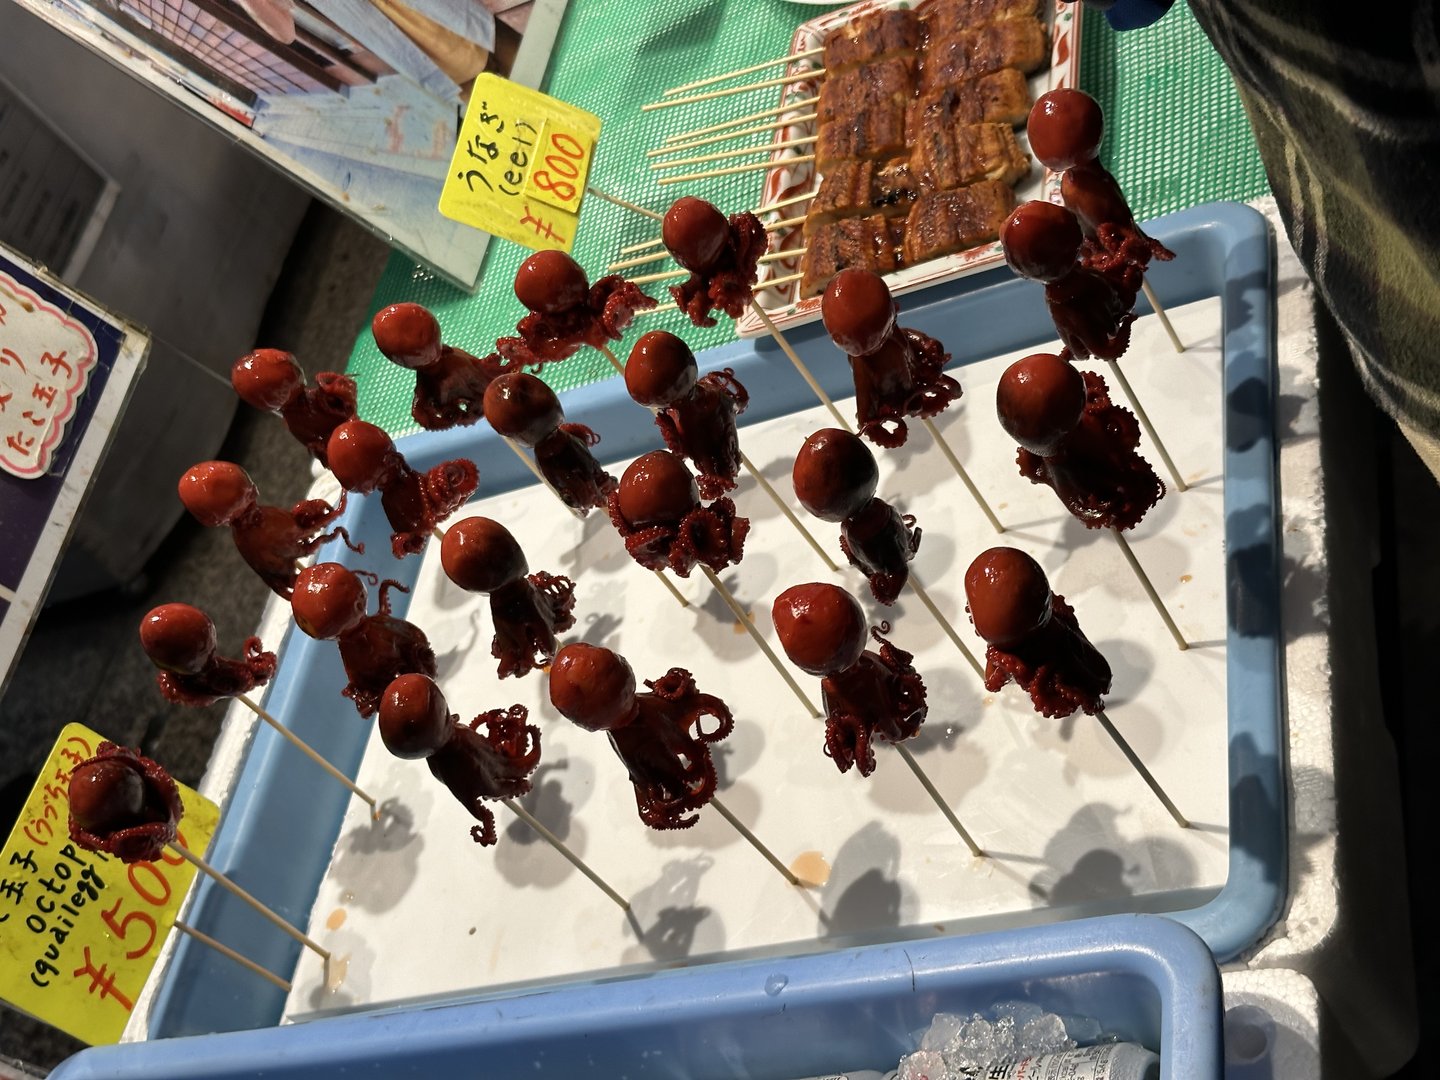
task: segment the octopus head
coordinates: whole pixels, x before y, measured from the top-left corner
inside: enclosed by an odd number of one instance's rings
[[[568,719],[587,730],[606,731],[624,727],[634,719],[639,709],[636,694],[636,681],[632,670],[625,659],[609,649],[584,643],[573,643],[561,649],[553,662],[550,673],[549,692],[552,705]]]
[[[671,333],[662,330],[649,332],[641,336],[631,351],[624,373],[627,391],[635,402],[650,408],[664,408],[686,399],[694,392],[698,379],[698,369],[693,353],[683,340]]]
[[[193,675],[202,671],[213,655],[217,646],[215,627],[209,616],[199,609],[185,603],[171,603],[152,608],[141,621],[139,632],[142,647],[153,663],[163,670],[184,675]]]
[[[495,379],[485,390],[483,402],[483,413],[495,431],[503,437],[513,439],[525,446],[534,447],[557,428],[565,419],[563,409],[553,390],[540,379],[526,372],[511,372]]]
[[[826,521],[841,522],[865,506],[874,496],[878,486],[878,468],[872,453],[858,436],[837,428],[821,429],[807,438],[796,457],[792,472],[792,479],[796,497],[808,512]]]
[[[849,668],[859,660],[865,649],[867,630],[864,614],[859,602],[847,591],[834,585],[822,583],[810,583],[791,587],[777,597],[772,608],[773,621],[782,646],[790,660],[807,673],[822,676]]]
[[[383,743],[390,754],[403,759],[426,758],[438,751],[449,738],[454,722],[443,694],[432,679],[421,673],[408,673],[395,678],[384,691],[379,710],[378,726]]]
[[[442,565],[447,576],[463,590],[489,594],[526,575],[528,567],[523,551],[511,533],[500,523],[484,517],[476,516],[466,518],[450,526],[445,533],[441,548]]]
[[[292,354],[278,349],[259,349],[242,356],[231,368],[231,383],[237,395],[248,404],[263,411],[276,411],[283,407],[304,384],[304,373]]]
[[[183,474],[178,484],[178,493],[181,501],[193,517],[203,525],[213,527],[230,524],[257,503],[258,492],[248,473],[238,465],[222,461],[210,461],[197,464]]]
[[[405,302],[390,305],[377,312],[372,321],[372,333],[378,349],[389,360],[401,366],[412,369],[425,368],[435,363],[441,357],[442,341],[440,326],[434,315],[420,304]]]
[[[327,561],[305,568],[297,576],[291,601],[294,620],[304,633],[318,639],[335,639],[359,624],[365,617],[368,597],[365,586],[356,574],[340,564]]]
[[[977,632],[989,643],[1001,648],[1013,647],[1048,623],[1052,615],[1052,594],[1044,571],[1034,559],[1018,549],[1003,546],[989,549],[976,558],[965,573],[964,584],[971,618]]]

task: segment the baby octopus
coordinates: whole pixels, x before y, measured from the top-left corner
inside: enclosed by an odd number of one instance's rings
[[[358,574],[332,561],[307,568],[299,574],[291,603],[296,625],[309,636],[323,640],[336,640],[348,682],[341,695],[351,699],[362,717],[370,717],[378,710],[383,692],[399,675],[414,673],[435,676],[436,659],[423,631],[412,623],[390,615],[389,588],[404,588],[389,580],[380,583],[378,612],[367,616],[367,591]]]
[[[495,633],[490,653],[499,661],[498,677],[520,676],[552,662],[557,646],[556,635],[574,626],[574,584],[569,578],[542,572],[529,574],[524,553],[511,533],[501,523],[479,516],[462,519],[447,530],[441,548],[442,567],[449,579],[465,590],[489,594]]]
[[[259,638],[251,636],[244,641],[242,659],[232,659],[218,655],[215,626],[207,614],[189,604],[171,603],[152,608],[141,621],[139,632],[142,647],[158,671],[156,681],[161,693],[172,703],[194,707],[205,707],[220,699],[244,694],[265,683],[273,676],[276,668],[276,654],[264,650]]]
[[[328,467],[327,445],[333,429],[356,416],[356,382],[347,376],[329,372],[318,373],[315,387],[306,386],[304,373],[292,354],[276,349],[259,349],[242,357],[232,366],[231,383],[238,396],[248,404],[262,411],[275,412],[282,418],[290,432],[322,466]]]
[[[759,258],[768,249],[769,239],[762,223],[749,211],[731,215],[728,221],[714,205],[687,195],[671,205],[662,222],[662,240],[676,262],[691,274],[683,284],[668,289],[678,306],[696,327],[712,327],[717,322],[709,313],[718,308],[731,318],[738,318],[752,302]]]
[[[997,386],[997,411],[1002,426],[1020,445],[1017,459],[1021,474],[1033,483],[1049,485],[1076,519],[1089,528],[1133,529],[1165,493],[1165,487],[1148,462],[1137,453],[1140,431],[1133,413],[1110,402],[1103,377],[1094,372],[1082,372],[1056,354],[1036,353],[1009,366]]]
[[[717,572],[740,561],[750,522],[737,514],[731,499],[721,496],[707,507],[701,504],[696,482],[681,458],[671,452],[661,450],[648,453],[630,463],[609,499],[609,514],[633,559],[649,570],[669,569],[686,578],[698,562]]]
[[[1102,696],[1110,690],[1111,668],[1080,629],[1072,607],[1051,591],[1043,569],[1031,557],[1012,547],[995,547],[979,555],[967,569],[964,580],[969,612],[977,632],[987,641],[985,687],[995,693],[1012,679],[1030,695],[1034,708],[1044,716],[1062,718],[1079,709],[1093,716],[1103,705]]]
[[[534,450],[536,465],[564,504],[580,516],[588,515],[592,508],[603,506],[616,481],[598,463],[589,449],[599,443],[599,436],[586,425],[566,422],[562,406],[553,390],[536,376],[523,372],[511,372],[496,379],[485,393],[485,414],[496,433]]]
[[[258,503],[258,491],[247,472],[230,462],[211,461],[197,464],[183,474],[178,484],[179,498],[193,517],[206,527],[230,526],[235,545],[244,560],[272,591],[284,599],[290,599],[298,569],[296,560],[313,553],[323,544],[339,536],[352,551],[363,553],[365,546],[352,544],[343,526],[327,532],[322,531],[344,512],[344,498],[334,507],[321,499],[303,500],[289,510]]]
[[[1131,288],[1084,266],[1079,260],[1084,239],[1079,220],[1070,209],[1034,199],[1019,206],[1002,227],[1001,240],[1007,262],[1018,275],[1044,283],[1046,304],[1068,356],[1114,360],[1123,355],[1129,344],[1138,279]]]
[[[381,491],[381,502],[392,529],[392,551],[397,559],[421,551],[438,522],[451,515],[471,497],[478,485],[478,470],[471,460],[459,458],[444,462],[422,474],[410,466],[385,431],[362,420],[352,420],[338,427],[331,436],[327,449],[331,468],[342,487],[358,495]]]
[[[950,356],[938,341],[918,331],[896,326],[897,306],[883,278],[869,270],[850,268],[837,273],[825,290],[821,306],[823,322],[836,345],[847,352],[855,385],[858,433],[885,449],[905,445],[908,433],[904,417],[929,418],[939,414],[962,395],[960,384],[942,371]]]
[[[175,842],[183,808],[175,782],[160,764],[132,750],[107,741],[100,744],[96,755],[74,767],[68,790],[70,838],[82,849],[115,855],[125,863],[158,861],[168,845]]]
[[[442,783],[480,824],[471,827],[471,839],[485,847],[498,842],[494,815],[484,800],[514,799],[531,791],[530,777],[540,761],[541,735],[537,727],[528,723],[528,710],[522,705],[486,711],[465,725],[451,712],[437,684],[426,674],[412,673],[396,677],[386,688],[379,709],[378,728],[387,751],[402,759],[424,759],[433,776]]]
[[[866,575],[873,595],[881,604],[892,605],[909,579],[909,564],[920,547],[921,534],[913,515],[901,515],[892,505],[875,497],[879,473],[874,457],[859,437],[839,429],[823,429],[807,439],[796,457],[791,476],[797,498],[807,511],[823,520],[841,523],[841,547],[849,562]]]
[[[586,344],[599,348],[619,340],[639,309],[655,308],[657,302],[619,274],[607,275],[591,286],[582,267],[564,251],[544,250],[531,255],[518,268],[514,284],[515,295],[530,312],[517,323],[517,337],[501,337],[495,347],[512,365],[533,366],[538,372],[545,364],[566,360]]]
[[[624,371],[627,390],[635,402],[656,410],[655,420],[668,449],[690,460],[697,470],[700,498],[713,499],[733,490],[741,461],[735,418],[747,408],[750,396],[729,368],[699,376],[694,354],[680,338],[665,331],[652,331],[642,336],[632,350]]]
[[[867,632],[862,608],[851,594],[835,585],[815,583],[794,586],[775,599],[772,612],[776,632],[789,659],[804,671],[822,677],[822,698],[826,714],[825,752],[843,774],[854,765],[862,776],[869,776],[875,768],[874,741],[897,743],[916,736],[927,714],[926,686],[911,664],[912,656],[881,636],[889,630],[886,624],[868,630],[880,647],[879,652],[865,649]]]
[[[717,777],[710,747],[732,733],[734,722],[730,710],[720,698],[699,692],[689,671],[673,667],[659,680],[645,682],[648,692],[637,693],[634,673],[624,658],[605,648],[577,642],[561,649],[552,666],[549,691],[552,704],[562,715],[586,730],[606,732],[632,783],[641,820],[652,829],[663,830],[691,828],[699,818],[695,812],[704,807],[716,792]],[[716,725],[708,732],[701,723],[709,717]]]
[[[406,302],[389,305],[376,314],[372,321],[372,333],[378,349],[390,362],[415,371],[416,377],[411,414],[416,423],[426,430],[440,430],[473,424],[483,416],[483,396],[491,381],[505,370],[505,363],[497,353],[480,359],[462,349],[443,343],[439,323],[431,312],[419,304]]]

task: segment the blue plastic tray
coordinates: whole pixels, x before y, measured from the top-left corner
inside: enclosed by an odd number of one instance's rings
[[[502,998],[343,1017],[284,1027],[93,1049],[70,1060],[52,1075],[68,1079],[137,1077],[155,1080],[257,1076],[311,1080],[362,1073],[386,1076],[579,1078],[660,1077],[690,1080],[783,1080],[849,1069],[892,1069],[936,1012],[974,1012],[1001,1001],[1027,1000],[1056,1013],[1090,1015],[1107,1031],[1161,1050],[1163,1080],[1217,1080],[1222,1075],[1220,978],[1210,953],[1193,933],[1159,916],[1111,916],[1033,929],[847,950],[808,957],[729,963]]]
[[[1273,246],[1263,217],[1239,204],[1212,204],[1161,219],[1148,227],[1179,256],[1152,269],[1151,282],[1167,304],[1178,305],[1218,294],[1222,298],[1224,357],[1230,827],[1229,875],[1219,894],[1201,906],[1172,915],[1195,930],[1222,961],[1255,942],[1278,915],[1286,882],[1276,473]],[[305,924],[340,829],[347,795],[339,785],[317,783],[312,766],[264,728],[257,735],[209,858],[298,926]],[[959,365],[1054,339],[1040,289],[999,270],[914,295],[906,304],[905,322],[946,341]],[[271,1026],[280,1019],[284,997],[213,952],[182,940],[157,1001],[153,1032],[162,1037]],[[291,632],[269,698],[270,710],[353,776],[365,748],[369,727],[351,715],[337,719],[335,689],[345,681],[334,645]],[[808,389],[770,340],[734,342],[702,357],[702,368],[733,366],[754,397],[747,424],[781,415],[812,403]],[[277,972],[293,970],[299,947],[222,891],[203,881],[191,919],[197,926]],[[535,481],[483,424],[477,429],[413,436],[400,446],[419,468],[462,454],[479,461],[484,493],[493,494]],[[605,434],[601,448],[610,460],[627,458],[659,445],[655,427],[642,422],[617,379],[566,394],[567,411]],[[344,524],[368,546],[363,560],[337,544],[321,554],[413,585],[421,560],[390,560],[387,528],[377,499],[352,499]],[[807,361],[830,356],[834,349],[817,323],[790,334]],[[838,963],[861,983],[865,965],[891,954],[864,948],[818,964]],[[815,366],[832,395],[848,394],[845,366],[827,363]]]

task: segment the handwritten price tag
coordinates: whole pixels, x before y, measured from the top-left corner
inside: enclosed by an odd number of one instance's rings
[[[490,74],[477,77],[439,204],[442,215],[532,248],[572,250],[594,146],[602,129],[599,117],[562,101]]]
[[[117,1042],[197,871],[173,853],[154,863],[139,862],[128,865],[111,856],[81,850],[68,838],[70,770],[94,754],[104,737],[74,722],[63,729],[0,855],[0,999],[92,1045]],[[178,785],[184,810],[179,842],[195,852],[204,852],[218,823],[218,807],[186,786]]]

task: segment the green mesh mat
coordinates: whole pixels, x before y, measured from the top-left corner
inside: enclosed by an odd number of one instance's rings
[[[596,188],[660,212],[679,194],[698,194],[729,212],[757,205],[762,172],[661,187],[644,154],[672,133],[739,117],[779,104],[780,88],[763,89],[678,108],[642,112],[664,89],[784,54],[795,28],[824,10],[780,0],[571,0],[542,90],[599,114],[605,124],[589,178]],[[1228,74],[1183,3],[1153,27],[1117,36],[1094,12],[1086,12],[1082,46],[1082,83],[1104,106],[1107,130],[1103,154],[1142,219],[1210,200],[1252,198],[1268,188],[1245,117]],[[524,310],[512,294],[513,277],[529,250],[496,237],[489,245],[475,296],[449,285],[399,253],[391,257],[373,299],[371,311],[402,300],[421,303],[437,314],[446,342],[480,354],[491,352],[495,338],[511,333]],[[380,357],[366,324],[360,332],[347,370],[359,380],[361,415],[396,435],[417,429],[409,415],[414,375]],[[656,222],[591,196],[585,200],[574,255],[594,280],[624,246],[659,236]],[[570,360],[546,369],[545,379],[560,392],[613,374],[606,359],[587,348]],[[639,325],[680,332],[696,352],[733,339],[733,326],[724,318],[712,330],[697,330],[675,312],[639,318]],[[663,298],[664,286],[652,285],[646,291]],[[667,260],[652,269],[673,269]]]

